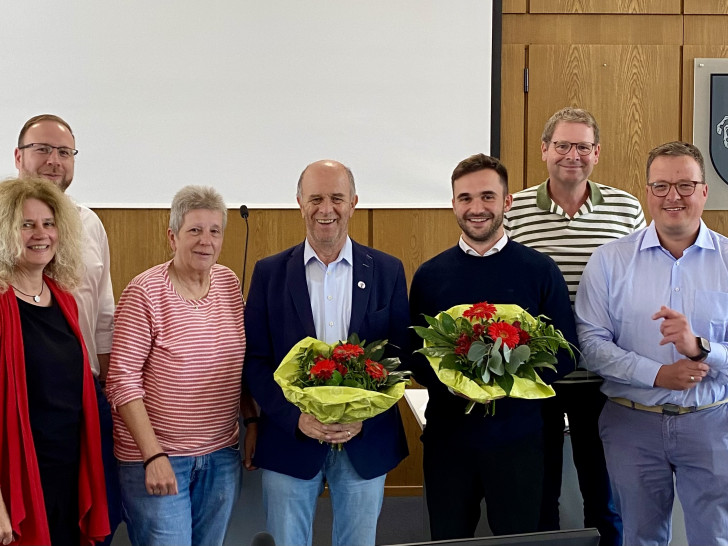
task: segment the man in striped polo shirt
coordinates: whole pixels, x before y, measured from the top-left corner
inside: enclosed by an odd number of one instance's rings
[[[594,248],[646,226],[640,202],[627,192],[591,181],[589,177],[600,156],[599,129],[594,117],[586,110],[568,107],[557,111],[545,125],[541,142],[542,160],[546,162],[549,178],[540,185],[526,189],[513,195],[513,206],[506,216],[505,227],[510,238],[547,254],[556,261],[565,278],[573,304],[582,272]],[[563,450],[564,413],[568,414],[574,461],[584,502],[585,526],[597,528],[602,536],[601,545],[621,545],[621,520],[614,506],[601,442],[598,434],[597,421],[606,399],[599,389],[603,379],[580,367],[565,378],[555,383],[556,396],[544,404],[545,473],[540,530],[555,530],[559,528],[559,499],[561,491]]]

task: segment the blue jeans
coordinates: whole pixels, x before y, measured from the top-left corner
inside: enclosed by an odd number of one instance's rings
[[[382,504],[386,474],[369,480],[362,479],[351,464],[345,449],[339,451],[332,449],[328,454],[322,469],[312,480],[305,480],[264,469],[262,477],[263,500],[267,521],[267,530],[274,538],[277,546],[312,546],[312,530],[318,496],[323,492],[325,481],[329,486],[333,515],[332,546],[374,546],[377,522]]]
[[[123,512],[131,542],[135,546],[168,546],[201,545],[207,546],[222,545],[224,540],[233,507],[239,497],[241,485],[241,458],[237,446],[222,449],[206,455],[194,457],[170,457],[170,462],[175,473],[179,491],[177,495],[167,496],[148,495],[145,486],[145,473],[142,463],[118,463],[121,487]]]

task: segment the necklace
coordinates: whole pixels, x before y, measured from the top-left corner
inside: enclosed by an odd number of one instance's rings
[[[42,284],[41,291],[36,295],[27,294],[18,288],[14,285],[12,285],[15,290],[19,292],[23,295],[27,297],[32,298],[34,302],[38,303],[40,302],[40,298],[43,293],[45,285],[45,283],[43,280]]]

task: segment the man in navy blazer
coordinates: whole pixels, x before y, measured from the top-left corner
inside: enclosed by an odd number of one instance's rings
[[[247,383],[261,410],[254,465],[263,468],[263,497],[268,529],[278,545],[303,546],[312,544],[312,528],[317,498],[328,482],[333,510],[332,546],[359,546],[374,545],[386,474],[408,454],[406,440],[397,406],[364,422],[325,425],[286,400],[272,374],[293,345],[308,335],[333,344],[356,332],[362,340],[389,339],[390,356],[403,356],[408,340],[409,316],[404,268],[397,258],[353,242],[346,231],[358,200],[351,170],[336,161],[325,160],[312,163],[300,174],[296,197],[306,225],[305,242],[256,263],[252,278],[245,314],[247,344],[244,371]],[[342,450],[332,448],[342,443]]]

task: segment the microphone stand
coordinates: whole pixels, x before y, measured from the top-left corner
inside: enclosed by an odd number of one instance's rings
[[[246,274],[247,258],[248,246],[249,230],[249,226],[248,221],[249,213],[248,209],[246,205],[241,205],[239,210],[241,217],[245,220],[246,230],[245,243],[244,250],[243,271],[241,281],[241,293],[244,299],[244,290]]]

